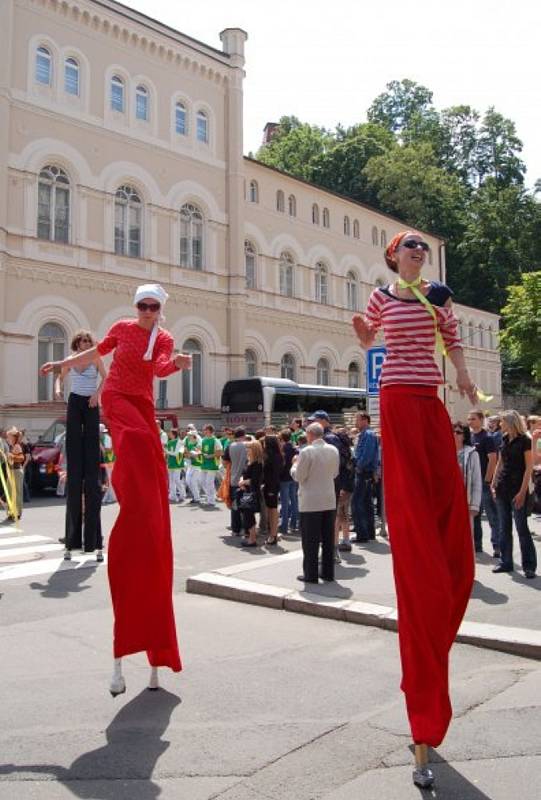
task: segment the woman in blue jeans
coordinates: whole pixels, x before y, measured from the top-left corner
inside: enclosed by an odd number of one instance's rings
[[[288,527],[291,532],[296,532],[298,528],[298,484],[292,478],[290,472],[293,458],[298,452],[291,441],[291,431],[288,429],[283,429],[279,435],[279,439],[283,460],[283,464],[280,476],[280,507],[281,507],[279,532],[283,534],[288,534]]]
[[[522,568],[526,578],[532,579],[536,577],[537,561],[536,551],[527,521],[528,487],[532,471],[532,442],[527,434],[523,420],[516,410],[512,410],[502,413],[503,442],[492,483],[492,489],[495,495],[500,525],[500,537],[501,560],[499,565],[493,569],[494,573],[512,572],[514,567],[513,562],[513,548],[512,525],[514,519],[521,551]]]

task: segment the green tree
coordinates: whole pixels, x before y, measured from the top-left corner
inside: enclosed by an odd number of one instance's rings
[[[419,126],[420,122],[423,118],[432,118],[434,113],[432,102],[433,93],[427,88],[408,79],[404,79],[400,81],[392,81],[386,85],[386,91],[379,95],[372,103],[367,112],[368,121],[382,126],[400,136],[404,130],[413,125]]]
[[[333,143],[333,136],[323,128],[300,122],[295,116],[285,116],[280,119],[279,127],[269,143],[262,146],[257,153],[257,159],[263,163],[305,180],[312,181],[313,162],[315,158],[324,154]]]
[[[382,155],[371,158],[364,171],[368,185],[374,192],[377,198],[379,208],[403,219],[412,226],[437,233],[447,238],[459,236],[463,229],[463,210],[465,203],[465,190],[457,177],[448,173],[439,166],[432,147],[428,142],[414,146],[396,147]]]
[[[397,145],[394,135],[381,126],[369,123],[364,123],[345,130],[337,128],[333,145],[312,160],[312,180],[319,185],[358,201],[373,204],[377,202],[376,196],[368,184],[364,169],[371,158],[381,155]]]
[[[519,283],[508,287],[508,297],[506,305],[501,310],[504,326],[501,336],[501,343],[508,362],[521,365],[537,382],[541,382],[541,270],[523,275]]]
[[[516,127],[514,123],[497,112],[491,106],[484,116],[479,132],[477,162],[477,168],[480,185],[489,178],[493,178],[499,186],[522,185],[524,181],[525,167],[518,154],[522,151],[522,143],[516,133]]]

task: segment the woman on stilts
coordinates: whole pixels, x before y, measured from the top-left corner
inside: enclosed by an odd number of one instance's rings
[[[414,784],[424,788],[433,785],[434,775],[428,764],[427,747],[437,747],[445,736],[452,714],[448,683],[449,652],[465,612],[473,584],[474,558],[468,507],[463,482],[457,461],[451,421],[436,392],[443,379],[434,359],[435,345],[448,354],[457,371],[457,389],[475,405],[479,394],[468,373],[451,301],[451,290],[443,284],[422,279],[421,273],[429,247],[417,232],[400,232],[387,247],[384,259],[397,276],[395,283],[372,291],[365,315],[352,318],[355,331],[363,348],[371,347],[378,329],[383,329],[387,351],[381,374],[380,410],[383,456],[385,465],[384,488],[397,598],[399,638],[402,667],[402,683],[415,750]]]
[[[114,350],[113,360],[102,391],[102,405],[112,438],[116,460],[112,478],[120,509],[110,537],[108,549],[108,572],[114,612],[114,671],[109,690],[113,696],[123,693],[126,687],[121,668],[121,657],[145,650],[151,667],[149,689],[159,689],[157,667],[166,666],[177,672],[181,670],[172,599],[173,563],[167,473],[162,446],[156,429],[153,393],[154,376],[162,378],[192,365],[190,356],[180,354],[172,358],[174,342],[170,334],[158,325],[168,295],[159,284],[145,284],[137,288],[134,300],[138,319],[116,322],[97,346],[58,362],[49,362],[41,367],[42,374],[67,366],[82,369],[96,358]],[[148,467],[143,474],[139,469],[143,456]]]

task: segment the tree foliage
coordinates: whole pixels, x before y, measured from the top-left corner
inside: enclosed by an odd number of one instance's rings
[[[505,326],[501,336],[502,347],[509,361],[520,366],[531,374],[538,384],[541,383],[541,270],[522,275],[520,283],[508,287],[508,300],[502,311],[502,316]]]

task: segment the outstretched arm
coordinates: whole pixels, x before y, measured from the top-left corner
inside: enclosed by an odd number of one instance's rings
[[[39,371],[42,376],[47,374],[54,370],[66,368],[67,369],[74,367],[83,368],[94,362],[98,354],[97,346],[94,347],[82,352],[73,354],[62,360],[49,362],[42,365]]]

